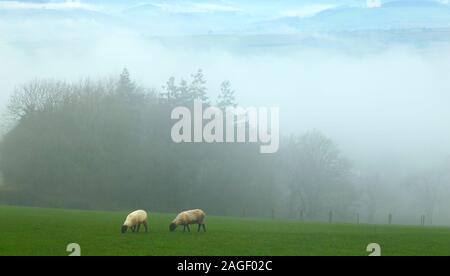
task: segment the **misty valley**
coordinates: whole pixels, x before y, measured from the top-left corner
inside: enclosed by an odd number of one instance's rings
[[[0,1],[0,222],[0,255],[66,255],[66,244],[78,245],[83,255],[209,255],[220,256],[327,255],[448,255],[450,238],[450,3],[442,0],[260,0],[191,0],[113,0],[51,0]],[[214,270],[214,262],[190,262],[186,259],[180,270]],[[231,269],[244,270],[247,263],[238,263]],[[28,225],[19,231],[18,225]]]
[[[263,131],[265,144],[274,139],[280,148],[267,154],[261,154],[264,144],[260,141],[252,123],[258,122],[257,117],[242,113],[227,122],[217,114],[237,105],[234,91],[229,82],[223,82],[214,107],[208,95],[203,72],[199,70],[189,83],[183,80],[178,85],[172,77],[160,91],[138,85],[125,68],[118,78],[105,81],[86,80],[72,83],[58,81],[36,80],[18,88],[12,96],[8,108],[8,117],[11,121],[11,129],[3,138],[0,148],[3,182],[15,185],[6,185],[2,194],[2,200],[11,204],[30,204],[35,206],[89,209],[118,210],[143,206],[153,211],[168,212],[186,209],[194,205],[206,206],[211,214],[233,216],[267,217],[348,222],[392,222],[392,215],[397,223],[418,224],[424,215],[428,224],[437,223],[448,204],[437,199],[445,194],[450,163],[444,161],[433,171],[411,172],[401,179],[396,188],[405,187],[400,201],[384,184],[391,168],[387,167],[377,172],[363,171],[342,152],[334,141],[318,130],[313,129],[298,135],[283,135],[279,138],[277,117],[273,116],[269,124],[266,110]],[[212,139],[200,129],[204,123]],[[250,113],[257,115],[257,109],[249,109]]]

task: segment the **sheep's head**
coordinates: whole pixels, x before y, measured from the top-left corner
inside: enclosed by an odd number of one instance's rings
[[[121,229],[121,233],[123,234],[127,231],[128,227],[129,226],[123,225]]]
[[[172,232],[176,229],[177,225],[175,223],[171,223],[169,226],[170,231],[172,231]]]

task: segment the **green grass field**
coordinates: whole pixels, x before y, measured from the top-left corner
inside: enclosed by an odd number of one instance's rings
[[[366,248],[369,243],[375,242],[381,245],[381,255],[450,255],[450,228],[438,227],[421,227],[311,223],[277,220],[260,220],[206,216],[207,233],[196,233],[196,226],[191,227],[192,233],[184,232],[180,229],[172,233],[168,231],[168,226],[175,214],[159,214],[149,213],[150,232],[136,234],[130,232],[124,235],[120,234],[120,227],[127,212],[99,212],[0,206],[0,255],[67,255],[66,246],[70,243],[78,243],[81,247],[81,255],[175,255],[179,256],[192,255],[225,255],[252,256],[267,255],[368,255]]]

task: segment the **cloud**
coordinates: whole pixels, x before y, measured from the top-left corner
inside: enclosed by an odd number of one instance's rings
[[[286,11],[282,11],[280,15],[282,16],[280,17],[308,17],[313,16],[320,12],[330,9],[335,7],[335,5],[317,4],[313,5],[311,5],[302,7],[298,9],[291,9]]]
[[[60,10],[77,9],[81,9],[95,11],[99,9],[93,5],[87,4],[80,1],[76,1],[54,2],[31,2],[9,1],[0,1],[0,9],[17,10],[37,10],[41,9],[52,10]]]
[[[382,6],[381,0],[367,0],[367,7],[370,8],[378,8]]]
[[[154,6],[159,8],[164,11],[174,13],[204,13],[225,12],[234,12],[243,11],[239,8],[234,6],[228,5],[223,5],[208,3],[196,3],[186,2],[188,3],[180,4],[158,3],[151,4]]]

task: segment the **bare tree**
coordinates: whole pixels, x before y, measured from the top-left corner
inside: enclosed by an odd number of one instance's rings
[[[317,219],[330,210],[335,209],[337,213],[345,206],[349,205],[350,198],[348,192],[352,189],[348,189],[350,184],[350,167],[348,162],[341,156],[339,151],[335,144],[329,139],[317,131],[311,131],[301,137],[292,137],[289,143],[288,149],[290,157],[287,159],[291,184],[290,187],[291,193],[289,199],[289,209],[299,209],[304,211],[305,216],[311,219]]]
[[[46,110],[46,111],[54,109],[57,105],[62,103],[70,93],[72,87],[67,83],[48,80],[35,80],[15,90],[11,97],[10,102],[7,107],[8,114],[13,119],[17,120],[27,115],[32,113]]]

